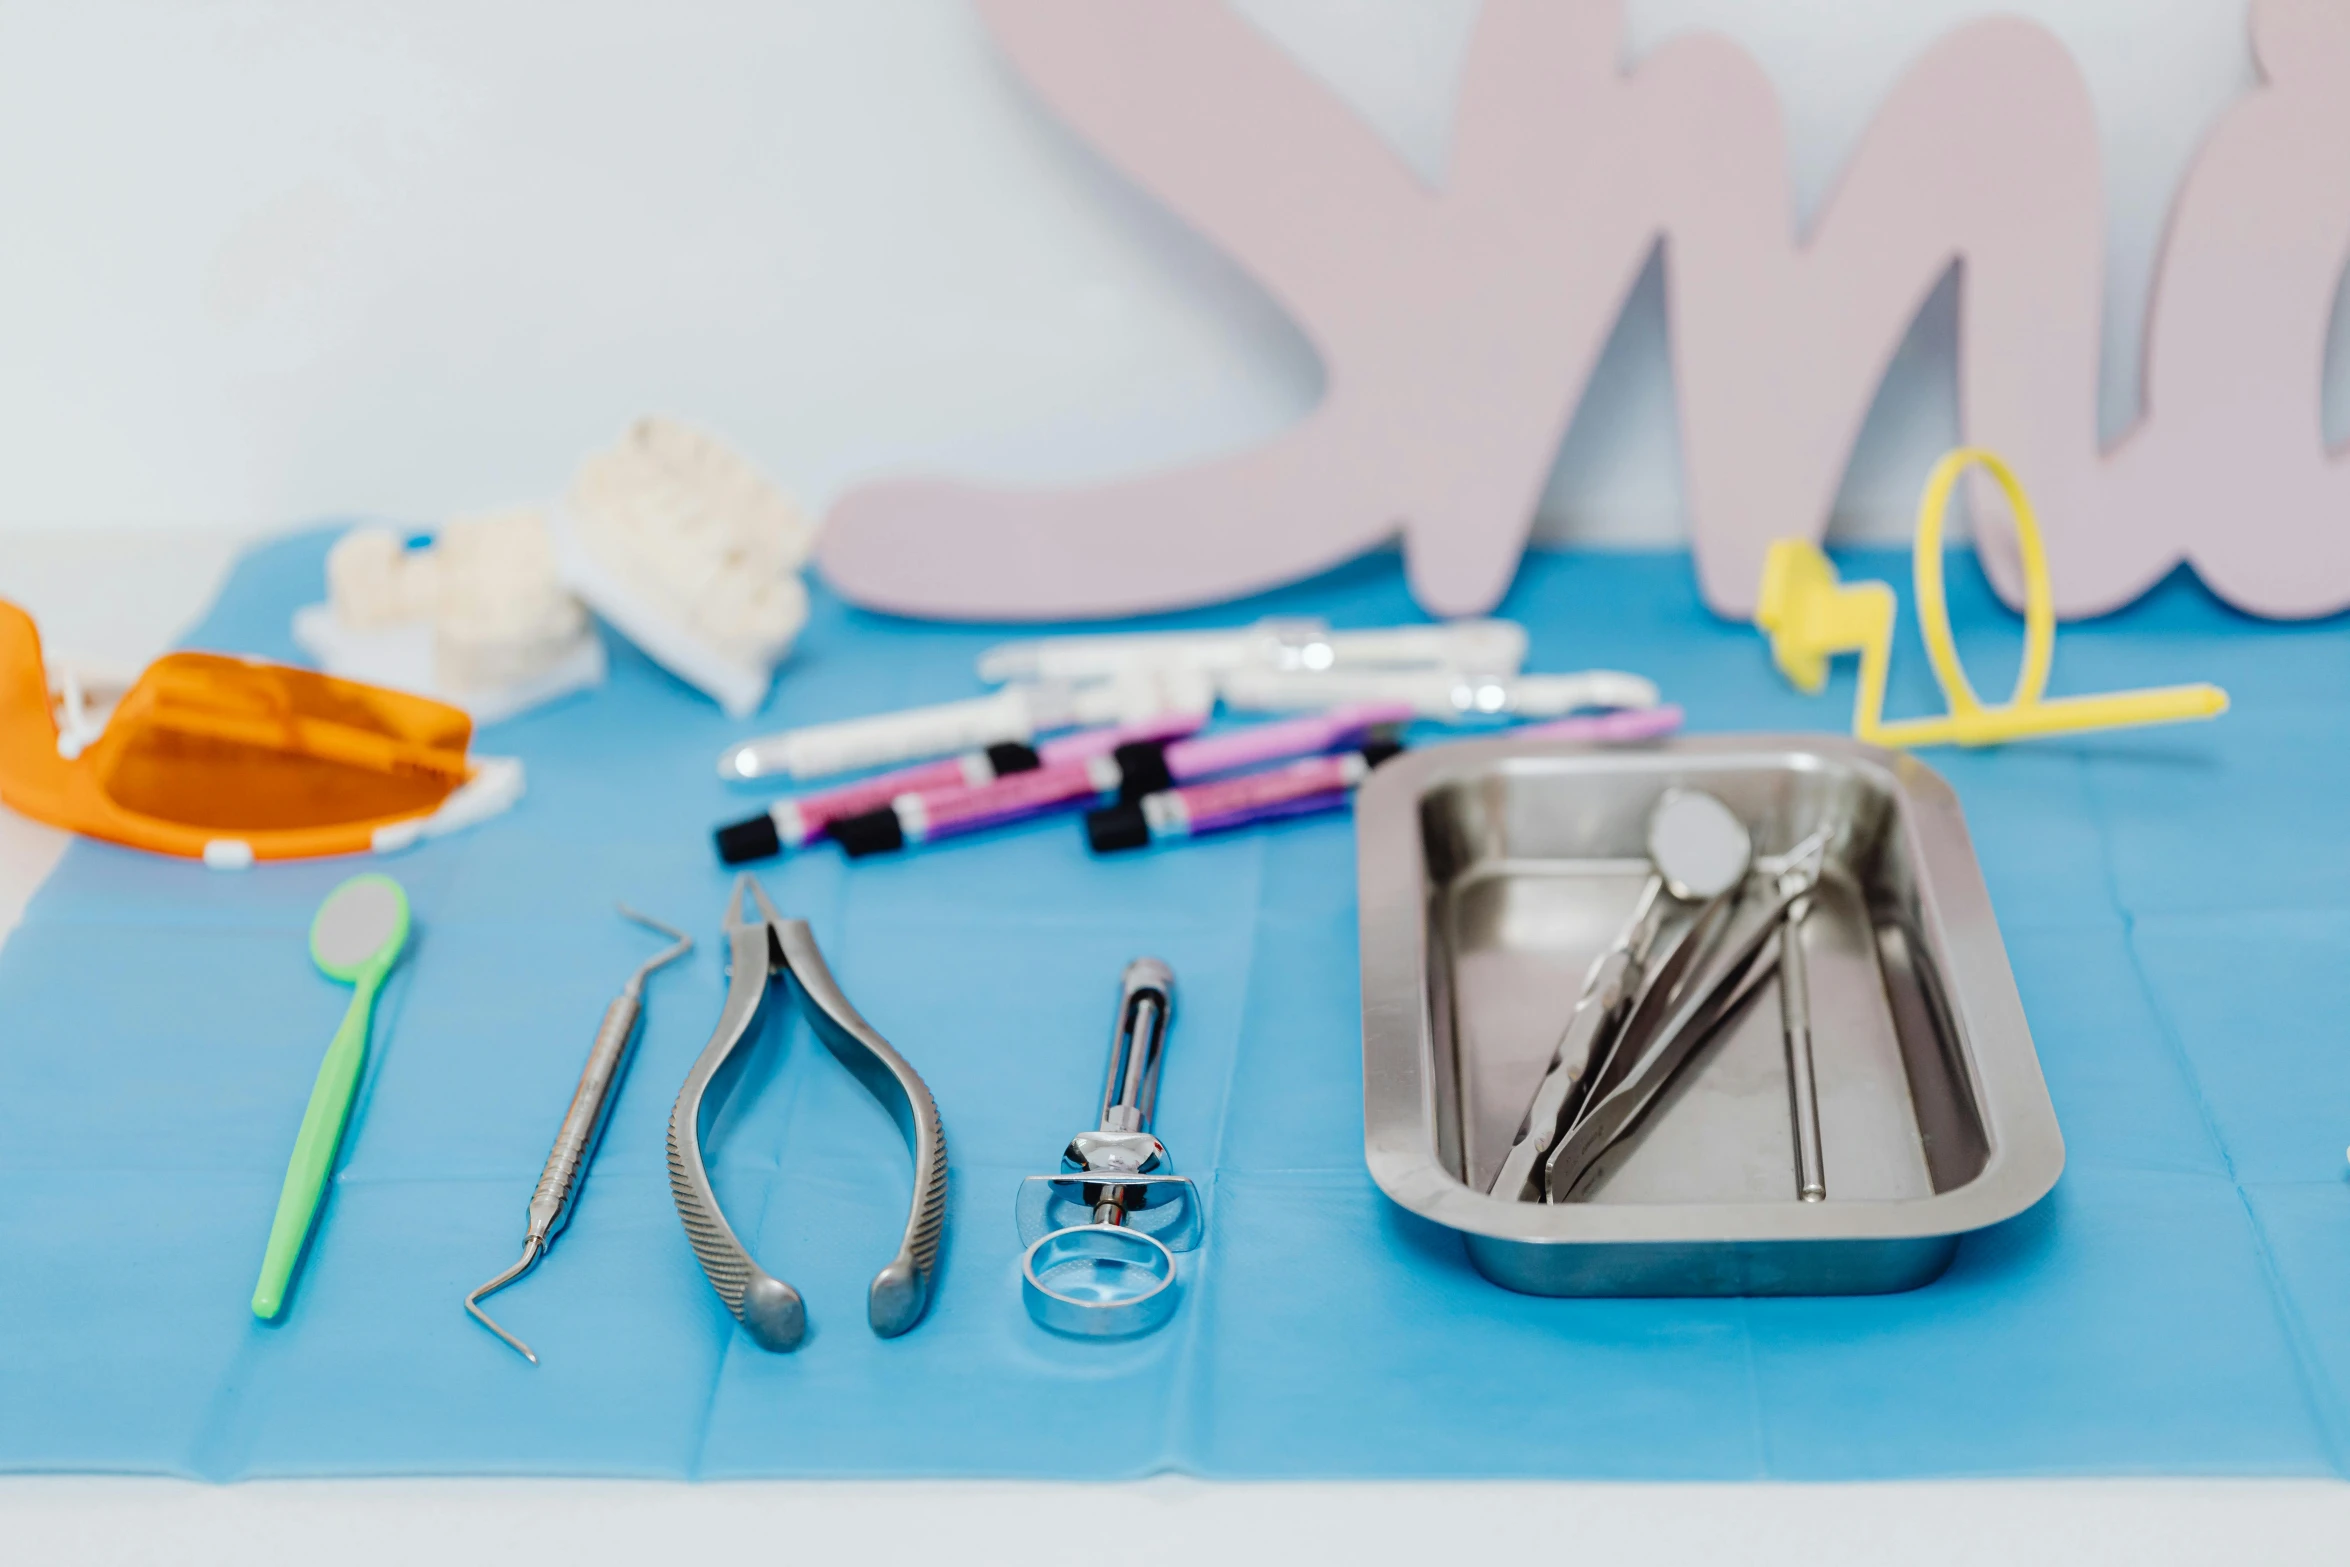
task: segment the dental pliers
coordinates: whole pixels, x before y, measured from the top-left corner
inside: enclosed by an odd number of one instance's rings
[[[799,1002],[816,1035],[893,1115],[914,1159],[913,1195],[901,1245],[870,1285],[869,1324],[878,1336],[893,1337],[914,1328],[928,1308],[942,1240],[946,1206],[947,1162],[943,1129],[933,1097],[916,1071],[849,1003],[828,970],[806,921],[780,917],[751,874],[737,880],[723,926],[730,962],[729,986],[715,1034],[688,1074],[673,1109],[668,1134],[668,1162],[673,1192],[689,1240],[714,1289],[754,1341],[770,1351],[793,1351],[805,1336],[806,1312],[799,1291],[760,1267],[723,1216],[705,1168],[701,1141],[727,1090],[713,1085],[736,1052],[751,1040],[778,981],[795,981]]]

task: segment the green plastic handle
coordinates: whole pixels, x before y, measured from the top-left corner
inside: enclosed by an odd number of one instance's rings
[[[390,964],[373,964],[355,981],[353,997],[324,1057],[293,1148],[270,1233],[251,1309],[263,1320],[276,1318],[321,1204],[365,1058],[373,1004]]]

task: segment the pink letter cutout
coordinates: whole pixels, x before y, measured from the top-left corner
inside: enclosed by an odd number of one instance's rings
[[[2258,0],[2254,36],[2271,85],[2230,111],[2190,175],[2175,213],[2151,326],[2148,420],[2104,458],[2094,424],[2102,247],[2096,130],[2077,69],[2043,29],[2008,19],[1962,27],[1926,53],[1879,112],[1810,238],[1795,239],[1779,106],[1752,59],[1722,39],[1685,39],[1624,76],[1616,0],[1487,0],[1464,76],[1450,188],[1434,194],[1301,70],[1220,6],[1171,0],[981,0],[1013,61],[1064,119],[1254,273],[1299,322],[1326,361],[1328,394],[1313,416],[1263,449],[1154,477],[1055,492],[896,481],[852,491],[834,508],[819,552],[828,577],[853,599],[900,612],[949,618],[1104,616],[1238,597],[1337,563],[1401,529],[1414,595],[1436,614],[1483,612],[1507,589],[1558,441],[1647,248],[1663,235],[1696,556],[1706,600],[1723,614],[1747,614],[1773,537],[1818,538],[1875,386],[1914,313],[1947,267],[1962,268],[1962,412],[1967,439],[2008,455],[2045,517],[2060,614],[2116,608],[2187,557],[2232,601],[2266,615],[2322,614],[2350,602],[2345,477],[2318,434],[2318,376],[2333,287],[2350,252],[2350,8],[2317,0]],[[2004,593],[2021,597],[2003,528],[1989,527],[1986,559]],[[1974,495],[1979,517],[2000,515],[1988,487]]]

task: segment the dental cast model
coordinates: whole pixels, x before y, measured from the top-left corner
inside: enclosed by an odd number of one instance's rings
[[[617,446],[591,456],[582,466],[558,520],[557,545],[564,581],[598,613],[658,663],[715,699],[730,716],[747,716],[764,702],[774,671],[807,619],[809,598],[798,573],[812,545],[814,529],[800,509],[734,452],[710,437],[670,420],[645,417],[632,426]]]
[[[562,587],[545,519],[530,508],[513,508],[450,520],[429,547],[410,548],[388,530],[362,527],[339,540],[327,558],[328,603],[297,610],[293,629],[297,643],[331,673],[430,695],[466,708],[479,724],[493,722],[603,680],[604,652],[580,603]]]

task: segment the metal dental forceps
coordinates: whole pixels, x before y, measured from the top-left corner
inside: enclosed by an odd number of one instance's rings
[[[1640,1014],[1631,1021],[1573,1125],[1550,1153],[1544,1172],[1544,1190],[1550,1202],[1568,1201],[1604,1155],[1652,1105],[1692,1055],[1778,965],[1787,934],[1786,916],[1816,888],[1831,832],[1821,828],[1765,870],[1773,879],[1773,893],[1758,914],[1738,918],[1727,893],[1708,906],[1681,946],[1703,939],[1707,965],[1701,978],[1679,986],[1662,998],[1671,1011],[1651,1033],[1643,1028]],[[1701,927],[1714,918],[1737,921],[1714,934],[1705,934]]]
[[[1016,1222],[1024,1244],[1022,1289],[1025,1305],[1039,1325],[1074,1336],[1104,1338],[1136,1335],[1162,1326],[1177,1304],[1175,1251],[1189,1250],[1199,1242],[1198,1195],[1189,1178],[1171,1174],[1165,1146],[1149,1131],[1173,1000],[1173,975],[1165,963],[1139,957],[1123,971],[1098,1128],[1075,1134],[1063,1155],[1061,1174],[1027,1177],[1017,1197]]]
[[[691,938],[622,904],[618,911],[625,917],[671,938],[675,944],[650,958],[635,971],[606,1010],[578,1084],[529,1205],[524,1248],[519,1262],[465,1296],[465,1311],[535,1365],[539,1360],[529,1347],[490,1318],[478,1302],[528,1273],[568,1221],[572,1202],[599,1141],[627,1067],[642,1011],[641,996],[648,975],[691,950]]]
[[[777,978],[795,978],[801,1007],[818,1038],[892,1114],[914,1158],[913,1196],[901,1245],[869,1287],[868,1314],[873,1332],[886,1338],[904,1333],[919,1323],[929,1304],[946,1213],[947,1161],[943,1129],[934,1100],[922,1079],[847,1001],[825,964],[806,921],[779,917],[752,875],[738,878],[725,918],[730,964],[728,991],[713,1038],[687,1075],[672,1112],[667,1140],[672,1190],[688,1237],[713,1287],[756,1344],[771,1351],[793,1351],[803,1339],[806,1320],[803,1299],[792,1286],[761,1269],[729,1226],[718,1204],[704,1164],[700,1138],[726,1093],[712,1083],[754,1034]],[[745,918],[746,894],[757,915]]]
[[[1666,996],[1716,923],[1712,908],[1735,890],[1751,868],[1751,840],[1743,823],[1716,796],[1676,787],[1665,792],[1650,813],[1646,838],[1652,873],[1622,931],[1592,965],[1554,1055],[1489,1190],[1506,1200],[1543,1200],[1543,1166],[1556,1141],[1566,1133],[1610,1062],[1613,1042],[1656,1006],[1647,996]],[[1667,899],[1674,903],[1699,903],[1702,909],[1665,960],[1651,967],[1651,952],[1665,917]]]

